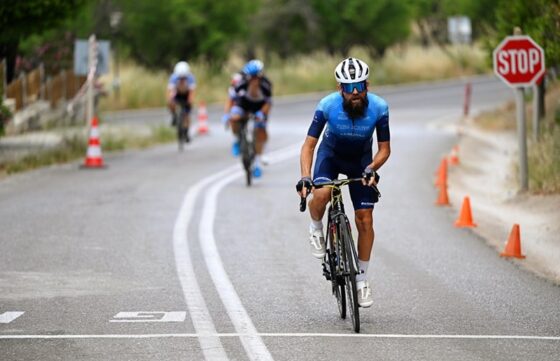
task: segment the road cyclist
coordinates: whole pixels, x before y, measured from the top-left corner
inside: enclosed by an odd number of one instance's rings
[[[267,126],[268,119],[271,108],[272,92],[272,83],[264,74],[264,64],[259,59],[253,59],[245,64],[242,71],[242,78],[238,81],[236,85],[230,88],[229,99],[225,107],[224,121],[228,121],[235,137],[235,140],[232,146],[232,154],[237,157],[240,153],[240,131],[242,126],[242,122],[247,122],[250,118],[254,118],[254,140],[255,154],[252,167],[252,176],[258,179],[262,174],[262,156],[265,145],[268,139]]]
[[[180,150],[182,148],[182,143],[190,141],[189,129],[190,125],[190,114],[195,95],[196,81],[194,76],[191,71],[189,64],[185,61],[179,61],[175,66],[173,72],[170,76],[168,81],[166,98],[167,102],[167,106],[172,116],[172,126],[177,126],[177,132]]]
[[[314,189],[313,185],[337,180],[339,173],[351,178],[365,177],[362,181],[348,184],[355,215],[355,221],[358,232],[358,273],[356,277],[358,296],[358,304],[362,307],[370,307],[373,303],[371,288],[366,276],[374,241],[373,212],[374,205],[378,200],[376,189],[376,173],[390,157],[390,138],[388,105],[382,98],[368,91],[369,67],[364,61],[351,57],[343,60],[336,67],[334,73],[338,86],[338,90],[324,97],[317,106],[300,154],[301,178],[297,185],[298,192],[304,199],[311,191],[312,197],[308,204],[311,220],[309,228],[309,239],[312,255],[322,260],[326,255],[326,245],[322,221],[327,205],[331,199],[331,188]],[[323,137],[318,148],[313,173],[311,171],[315,149],[323,132]],[[377,135],[377,152],[373,155],[373,132]]]

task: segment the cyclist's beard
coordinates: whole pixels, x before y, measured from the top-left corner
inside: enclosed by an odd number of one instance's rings
[[[350,118],[353,119],[359,118],[364,116],[369,103],[367,96],[363,97],[358,95],[360,102],[356,104],[356,103],[352,102],[352,98],[346,99],[343,95],[343,108]]]

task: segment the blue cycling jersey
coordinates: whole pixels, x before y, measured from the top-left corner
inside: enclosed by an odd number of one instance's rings
[[[175,74],[171,74],[168,81],[168,89],[170,89],[177,90],[177,86],[179,82],[180,78]],[[187,90],[189,91],[195,89],[196,85],[196,81],[194,76],[193,74],[189,74],[186,78],[187,83]]]
[[[338,156],[346,158],[357,157],[371,151],[373,140],[373,133],[377,130],[377,142],[390,141],[388,105],[382,98],[372,93],[367,93],[369,103],[364,116],[356,119],[351,119],[347,114],[343,108],[343,98],[340,92],[334,92],[323,98],[319,103],[316,109],[312,123],[308,131],[308,135],[315,138],[319,138],[326,125],[325,133],[318,150],[328,150]]]

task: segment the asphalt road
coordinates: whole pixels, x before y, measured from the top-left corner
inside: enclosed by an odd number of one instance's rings
[[[436,84],[379,88],[390,105],[393,154],[382,172],[382,198],[374,213],[376,240],[369,275],[374,291],[374,306],[361,310],[362,331],[354,335],[350,320],[341,320],[318,261],[310,255],[307,242],[308,215],[298,213],[298,198],[293,188],[299,176],[298,151],[320,95],[310,95],[277,99],[271,116],[269,153],[272,163],[264,169],[264,177],[249,189],[244,184],[238,160],[228,155],[232,137],[221,129],[219,107],[210,107],[211,135],[196,137],[183,154],[178,153],[175,144],[106,156],[109,167],[103,170],[79,170],[77,164],[49,167],[0,181],[0,360],[304,360],[558,360],[560,356],[560,288],[527,273],[504,259],[468,230],[458,230],[451,225],[456,215],[448,209],[434,207],[433,173],[441,156],[447,154],[458,138],[450,128],[462,114],[463,82],[453,81]],[[478,77],[473,84],[473,109],[493,107],[511,97],[512,92],[496,80]],[[109,122],[162,122],[168,119],[162,110],[122,113],[107,117]]]

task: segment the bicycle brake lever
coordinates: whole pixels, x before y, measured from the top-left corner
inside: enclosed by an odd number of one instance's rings
[[[300,204],[300,212],[304,212],[306,209],[306,197],[301,197]]]

